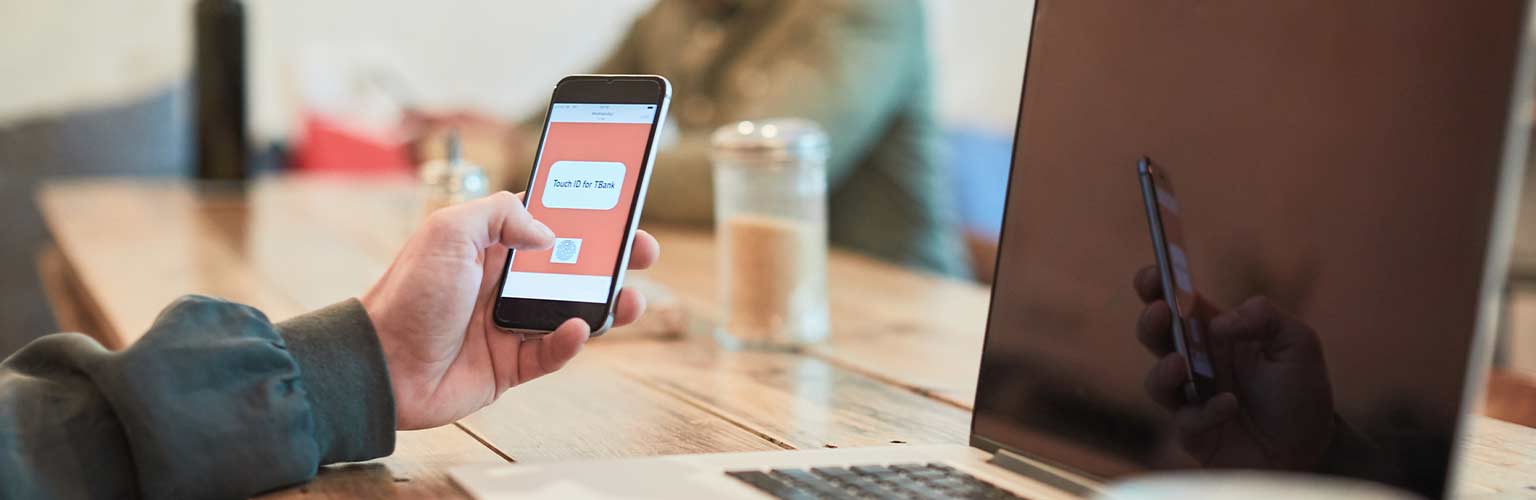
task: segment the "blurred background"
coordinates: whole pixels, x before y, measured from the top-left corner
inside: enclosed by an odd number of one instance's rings
[[[553,84],[562,75],[594,70],[654,0],[592,0],[556,2],[342,0],[323,2],[271,0],[245,3],[248,128],[258,170],[337,172],[362,176],[408,174],[422,155],[412,149],[424,131],[404,125],[416,110],[445,115],[473,114],[472,122],[516,122],[541,113]],[[0,207],[6,230],[0,236],[0,353],[9,353],[34,336],[56,329],[35,271],[35,252],[48,241],[32,195],[40,181],[54,177],[90,175],[194,176],[192,74],[195,44],[193,0],[147,0],[129,3],[101,0],[42,1],[0,0],[0,65],[9,77],[0,84]],[[923,1],[933,84],[933,106],[941,131],[944,166],[965,172],[948,176],[961,233],[986,246],[999,225],[1032,3],[1013,0],[958,1]],[[480,130],[463,122],[468,156],[493,168],[505,161],[495,123]]]
[[[506,130],[541,111],[558,77],[595,69],[656,0],[571,0],[558,2],[351,0],[265,0],[245,3],[246,131],[256,158],[251,168],[259,173],[294,172],[364,176],[405,176],[433,152],[433,124],[449,119],[464,131],[467,155],[497,172],[505,164],[532,160],[508,141]],[[193,0],[0,0],[0,123],[0,303],[0,356],[57,327],[37,273],[39,251],[49,239],[32,197],[39,183],[50,178],[91,175],[193,177]],[[942,185],[935,188],[952,211],[950,236],[964,243],[965,267],[956,277],[988,282],[1000,219],[1033,3],[1026,0],[921,0],[926,53]],[[1525,203],[1498,357],[1501,364],[1536,374],[1536,207]],[[112,241],[102,241],[100,251],[112,251]]]

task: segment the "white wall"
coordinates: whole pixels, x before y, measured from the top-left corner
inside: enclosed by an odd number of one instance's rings
[[[188,0],[0,0],[0,125],[25,117],[103,104],[153,92],[177,78],[184,70],[188,47],[190,20],[186,17]]]
[[[927,0],[938,87],[938,105],[945,120],[953,125],[977,126],[1011,135],[1015,124],[1035,0]]]
[[[448,0],[433,2],[402,0],[260,0],[247,2],[252,31],[253,125],[262,137],[279,137],[293,130],[301,95],[345,92],[352,80],[334,77],[331,85],[300,85],[318,73],[340,74],[357,67],[386,68],[405,77],[424,105],[474,106],[512,117],[536,106],[558,76],[588,68],[651,0],[566,0],[558,1]],[[0,112],[0,124],[29,116],[85,107],[140,96],[177,80],[189,65],[190,0],[0,0]],[[941,112],[948,122],[1010,132],[1015,116],[1032,0],[928,0]]]

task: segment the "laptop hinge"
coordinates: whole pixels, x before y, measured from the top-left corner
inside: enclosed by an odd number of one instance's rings
[[[1015,473],[1041,482],[1080,497],[1088,497],[1096,491],[1089,486],[1037,465],[1025,457],[1004,449],[998,449],[988,463],[1005,469]]]

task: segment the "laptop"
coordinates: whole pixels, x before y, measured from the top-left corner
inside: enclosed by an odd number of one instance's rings
[[[1458,438],[1480,389],[1504,280],[1529,118],[1512,104],[1528,102],[1532,82],[1523,58],[1527,8],[1523,0],[1377,2],[1325,0],[1250,2],[1219,0],[1038,0],[1035,5],[1007,202],[968,444],[691,455],[588,462],[467,466],[450,471],[455,481],[477,498],[1069,498],[1095,494],[1111,482],[1191,471],[1282,471],[1354,480],[1424,497],[1444,497],[1454,480]],[[1153,189],[1143,192],[1147,165],[1158,175]]]

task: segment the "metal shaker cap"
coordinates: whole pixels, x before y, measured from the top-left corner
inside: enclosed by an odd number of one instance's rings
[[[712,158],[716,161],[777,163],[788,163],[812,160],[818,162],[825,161],[828,151],[828,140],[824,131],[813,121],[796,118],[775,118],[759,120],[742,121],[721,126],[712,135]]]

